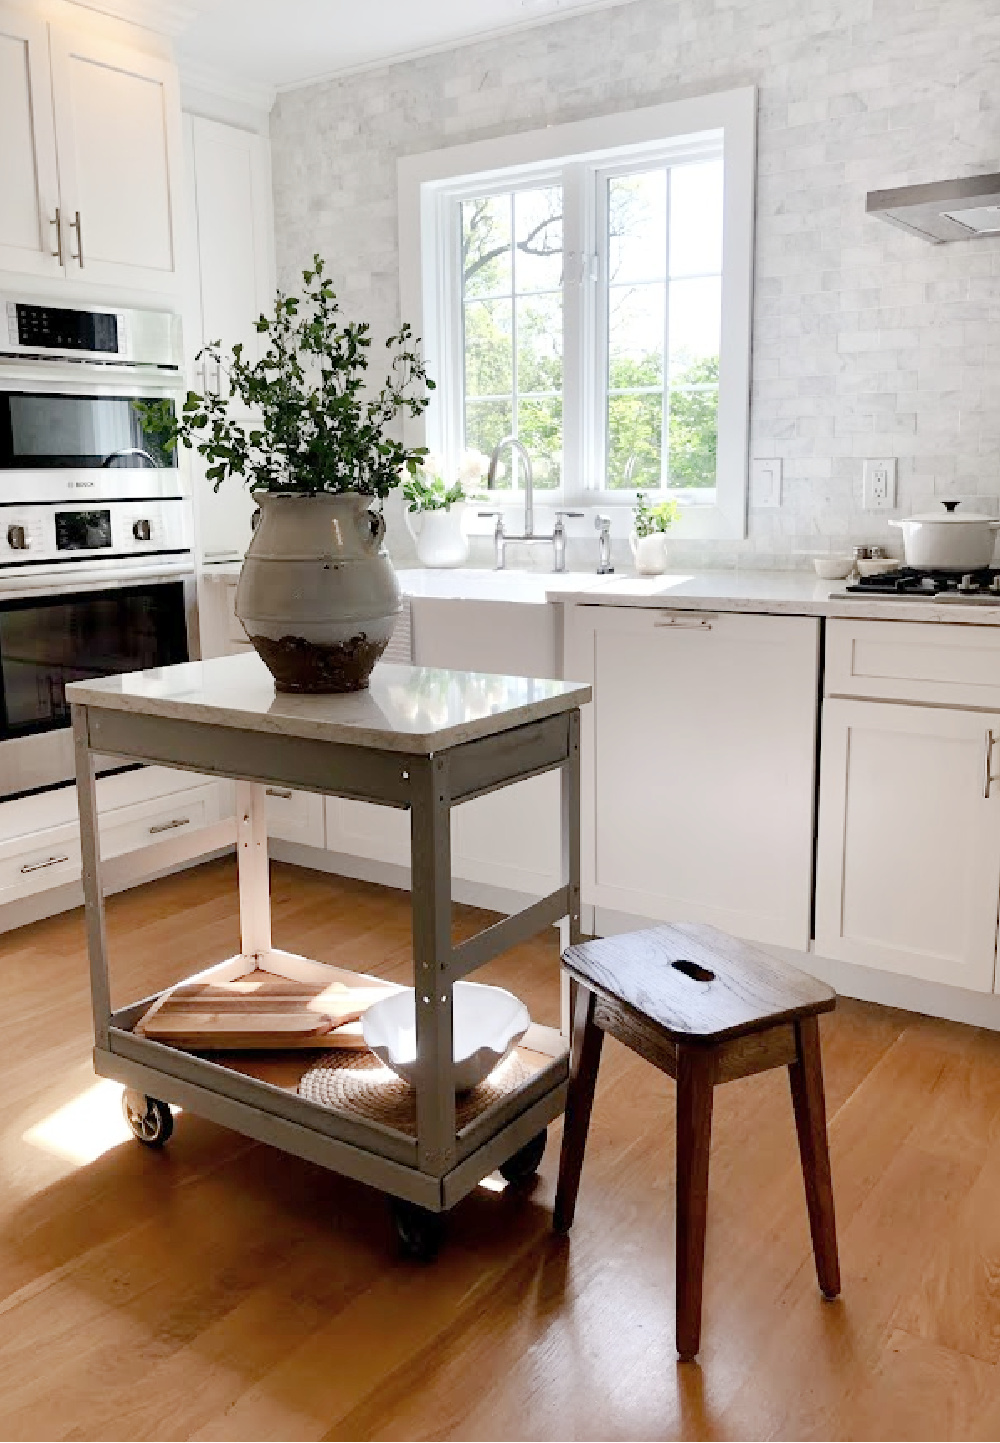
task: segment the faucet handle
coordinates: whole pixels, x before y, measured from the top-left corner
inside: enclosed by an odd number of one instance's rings
[[[601,532],[608,533],[612,524],[612,520],[611,516],[604,514],[598,514],[595,518],[595,529]]]
[[[586,513],[576,510],[565,510],[561,509],[556,511],[555,516],[560,519],[571,518],[582,518]]]

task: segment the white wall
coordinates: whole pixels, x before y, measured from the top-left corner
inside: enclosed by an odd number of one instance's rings
[[[1000,9],[995,0],[637,0],[622,6],[282,94],[271,116],[279,278],[287,289],[315,249],[326,255],[347,314],[370,320],[378,336],[398,325],[396,162],[398,155],[753,82],[760,87],[759,166],[751,455],[784,458],[784,501],[779,511],[751,511],[747,542],[692,545],[679,560],[761,563],[775,556],[795,565],[795,552],[877,540],[899,545],[883,520],[861,510],[862,457],[899,457],[899,509],[909,513],[943,494],[1000,496],[1000,239],[934,247],[864,215],[868,189],[1000,170]],[[398,525],[390,527],[400,553],[405,551]]]

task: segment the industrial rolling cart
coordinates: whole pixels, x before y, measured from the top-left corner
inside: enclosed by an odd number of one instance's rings
[[[97,1072],[126,1086],[126,1112],[137,1138],[156,1146],[173,1130],[170,1103],[389,1193],[401,1241],[412,1253],[431,1254],[437,1246],[443,1214],[498,1166],[512,1175],[531,1173],[540,1161],[547,1126],[564,1108],[568,1069],[568,1019],[564,986],[561,1031],[533,1024],[518,1047],[519,1066],[485,1109],[463,1124],[456,1121],[452,1039],[453,984],[545,927],[559,922],[565,942],[580,941],[580,707],[590,700],[590,687],[570,683],[391,665],[377,667],[369,691],[345,696],[276,695],[272,679],[256,655],[247,654],[69,685],[75,742]],[[95,778],[95,756],[154,763],[235,781],[241,953],[197,974],[199,981],[235,980],[255,971],[311,983],[360,982],[361,976],[271,947],[265,792],[274,785],[409,809],[412,865],[412,940],[417,1046],[414,1123],[408,1129],[302,1097],[288,1078],[241,1067],[238,1054],[206,1057],[141,1036],[134,1027],[161,993],[111,1012]],[[451,807],[556,768],[561,776],[562,886],[459,944],[451,940]]]

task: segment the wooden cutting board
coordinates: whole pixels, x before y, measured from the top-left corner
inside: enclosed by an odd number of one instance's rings
[[[258,970],[228,983],[184,983],[163,994],[136,1025],[136,1032],[150,1039],[190,1050],[250,1050],[364,1046],[357,1023],[369,1005],[395,988],[370,982],[356,987],[336,983],[323,987],[295,981]]]

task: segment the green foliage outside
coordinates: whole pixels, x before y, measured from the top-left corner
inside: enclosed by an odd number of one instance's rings
[[[150,421],[167,441],[193,446],[209,461],[206,473],[216,489],[231,475],[240,475],[251,489],[300,494],[355,492],[384,499],[406,471],[415,477],[427,448],[407,448],[390,433],[400,414],[418,417],[426,409],[434,383],[427,376],[411,327],[405,324],[387,340],[388,376],[378,391],[366,387],[371,345],[370,326],[364,322],[341,323],[336,296],[319,255],[303,273],[304,299],[278,293],[272,316],[261,315],[255,328],[267,341],[259,362],[246,362],[240,343],[225,357],[219,343],[209,344],[200,354],[218,363],[227,378],[230,395],[189,392],[176,422],[159,402],[149,405]],[[249,422],[230,413],[238,408],[255,416]]]

